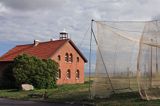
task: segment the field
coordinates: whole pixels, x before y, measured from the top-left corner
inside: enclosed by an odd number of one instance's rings
[[[75,103],[88,105],[105,106],[160,106],[160,100],[146,101],[141,99],[138,92],[132,92],[116,94],[113,94],[110,98],[106,99],[89,99],[89,94],[88,90],[89,84],[88,82],[85,82],[85,84],[67,85],[58,86],[58,87],[53,89],[49,89],[45,90],[45,89],[29,91],[23,91],[14,89],[6,90],[0,90],[0,97],[5,98],[15,99],[22,100],[26,100],[43,101],[52,102],[69,103],[73,104]],[[34,94],[39,95],[43,95],[46,90],[47,92],[48,98],[45,99],[39,96],[37,97],[32,97],[29,95]]]

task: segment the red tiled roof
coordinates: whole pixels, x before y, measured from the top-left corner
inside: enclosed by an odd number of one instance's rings
[[[35,56],[41,59],[47,59],[51,57],[49,56],[51,56],[62,46],[67,42],[69,41],[73,47],[77,50],[77,52],[81,55],[85,62],[87,62],[87,60],[78,49],[71,40],[67,39],[65,40],[59,40],[44,42],[38,42],[40,43],[36,46],[33,45],[35,44],[19,45],[17,46],[8,51],[8,52],[1,57],[0,56],[0,61],[13,61],[13,59],[17,56],[21,54],[26,54],[30,55]]]
[[[67,40],[55,40],[57,41],[42,42],[40,43],[36,46],[33,45],[35,44],[19,45],[10,50],[0,58],[0,61],[11,61],[17,56],[21,54],[26,54],[38,57],[38,58],[45,59],[49,58],[54,52],[64,44]]]

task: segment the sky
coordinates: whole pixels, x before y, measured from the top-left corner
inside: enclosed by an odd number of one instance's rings
[[[16,45],[21,44],[33,43],[35,39],[42,41],[46,41],[52,39],[59,39],[59,32],[65,28],[69,35],[69,36],[75,43],[85,55],[88,59],[89,48],[90,28],[91,19],[103,21],[142,21],[146,21],[154,19],[158,19],[160,16],[160,0],[0,0],[0,56]]]

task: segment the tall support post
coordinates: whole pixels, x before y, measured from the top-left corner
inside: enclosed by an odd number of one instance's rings
[[[151,63],[150,69],[151,67],[150,72],[150,88],[152,88],[152,45],[151,47],[151,62],[150,65]],[[151,39],[151,44],[153,41],[153,39]]]
[[[158,56],[157,51],[158,53],[157,49],[158,49],[157,45],[158,45],[157,37],[159,34],[157,36],[157,33],[156,34],[156,71],[158,74]],[[158,21],[156,21],[157,32],[158,30],[159,33],[158,23]]]
[[[128,75],[129,87],[129,89],[131,89],[130,76],[130,72],[129,67],[127,67]]]
[[[145,81],[145,86],[147,86],[147,68],[145,63],[144,65],[144,69]]]
[[[92,42],[93,30],[92,32],[93,28],[93,22],[94,20],[92,18],[91,23],[91,31],[90,42],[90,46],[89,59],[89,98],[92,99],[91,90],[91,62],[92,58],[91,60],[92,50]]]
[[[158,62],[157,49],[157,45],[156,47],[156,71],[158,74]],[[157,44],[157,36],[156,38],[156,46]]]

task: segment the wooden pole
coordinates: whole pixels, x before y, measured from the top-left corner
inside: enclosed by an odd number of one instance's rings
[[[92,42],[93,30],[92,32],[93,28],[93,21],[95,20],[91,20],[91,31],[90,42],[90,46],[89,59],[89,98],[92,99],[91,92],[91,62],[92,48]]]
[[[156,71],[158,74],[158,62],[157,49],[157,45],[156,47]],[[157,36],[156,38],[156,45],[157,43]]]
[[[130,71],[128,66],[127,71],[128,69],[128,74],[129,86],[129,90],[131,88],[130,84],[131,86],[130,81]]]
[[[150,62],[151,66],[150,69],[151,67],[150,72],[150,88],[152,88],[152,45],[151,48],[151,64]],[[153,39],[151,39],[151,44],[153,41]]]

